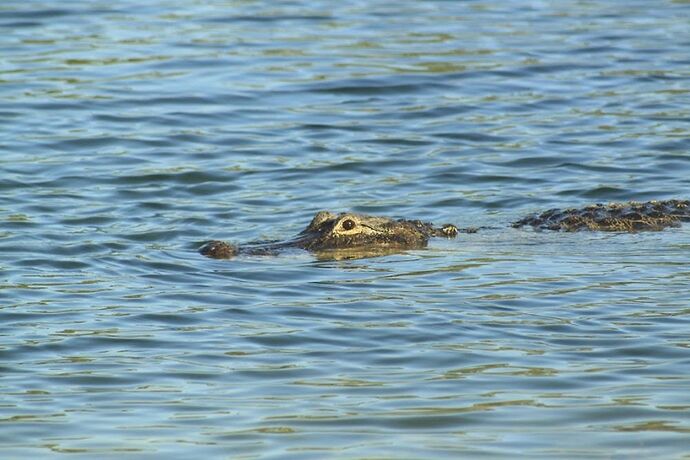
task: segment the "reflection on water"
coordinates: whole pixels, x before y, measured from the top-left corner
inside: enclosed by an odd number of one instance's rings
[[[473,2],[183,2],[159,0],[142,5],[95,2],[3,2],[0,6],[0,118],[4,134],[0,146],[0,458],[19,458],[82,454],[88,458],[157,457],[324,458],[508,456],[518,452],[530,457],[682,456],[688,452],[688,304],[690,229],[687,225],[652,233],[618,234],[537,232],[508,226],[529,213],[596,202],[688,198],[687,18],[688,2],[533,2],[526,4]],[[271,256],[239,256],[228,263],[199,256],[201,241],[281,241],[300,232],[319,209],[336,209],[482,228],[450,240],[432,237],[427,248],[388,252],[286,250]]]

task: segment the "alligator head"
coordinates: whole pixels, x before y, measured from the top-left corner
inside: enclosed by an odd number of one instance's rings
[[[430,237],[438,236],[453,237],[457,235],[459,228],[449,224],[439,227],[417,220],[394,219],[347,212],[337,214],[327,211],[320,211],[314,217],[309,225],[293,239],[280,242],[266,243],[254,243],[239,247],[220,241],[212,241],[203,246],[200,251],[203,255],[214,258],[231,258],[238,254],[247,254],[254,255],[274,253],[283,248],[296,247],[323,254],[330,253],[331,258],[354,258],[385,254],[402,250],[422,248],[426,246]]]

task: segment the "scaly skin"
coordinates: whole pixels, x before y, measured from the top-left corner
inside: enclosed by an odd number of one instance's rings
[[[538,229],[543,229],[569,232],[583,230],[618,232],[657,231],[670,227],[678,227],[682,221],[690,221],[690,200],[672,200],[646,202],[611,203],[607,205],[597,204],[578,209],[552,209],[539,214],[528,216],[512,224],[515,228],[528,225]]]

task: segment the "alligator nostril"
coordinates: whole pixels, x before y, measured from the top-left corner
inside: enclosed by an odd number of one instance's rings
[[[222,241],[215,240],[208,243],[202,247],[199,251],[202,255],[212,258],[221,259],[229,259],[235,256],[238,252],[237,247]]]

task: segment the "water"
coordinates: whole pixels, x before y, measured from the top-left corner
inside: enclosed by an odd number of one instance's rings
[[[405,1],[287,2],[158,0],[149,2],[5,1],[0,6],[0,447],[1,458],[440,458],[513,456],[586,458],[681,457],[690,453],[689,225],[655,234],[559,234],[508,228],[510,222],[536,210],[614,200],[687,198],[690,184],[688,1]],[[195,250],[209,238],[240,242],[291,237],[321,208],[493,227],[455,240],[433,239],[428,249],[360,260],[320,260],[302,251],[218,261],[200,257]]]

